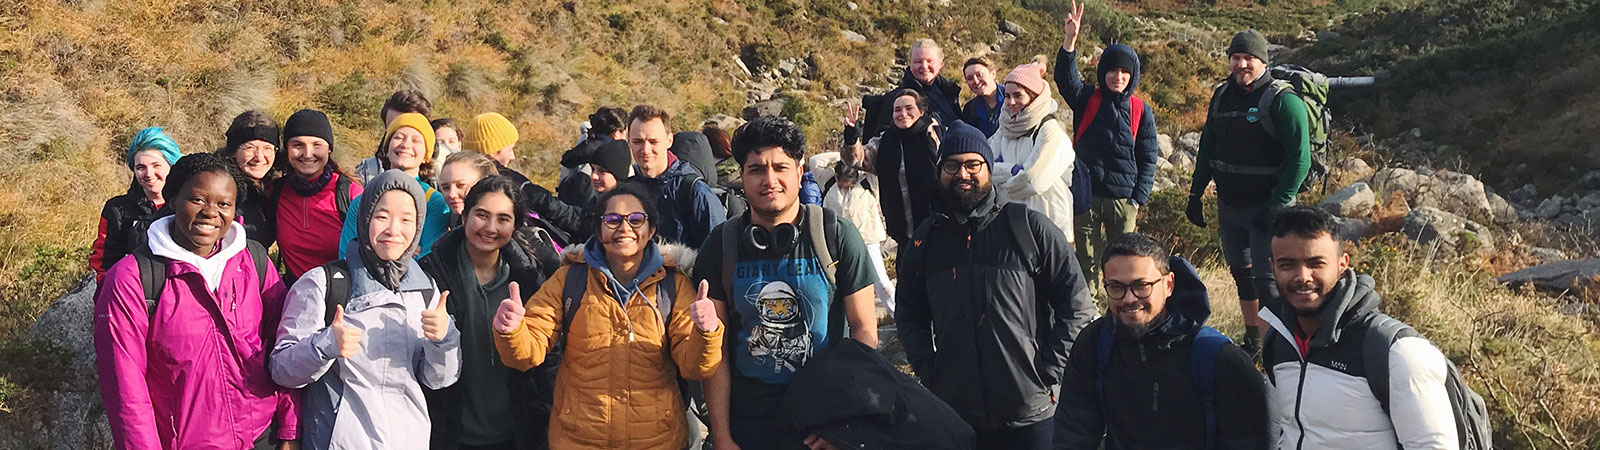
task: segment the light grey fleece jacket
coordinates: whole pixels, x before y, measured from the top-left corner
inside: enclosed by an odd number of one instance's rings
[[[452,318],[445,339],[436,343],[423,336],[420,313],[438,304],[438,288],[413,260],[395,291],[383,288],[362,266],[360,257],[349,258],[351,284],[350,300],[345,309],[344,321],[363,330],[360,352],[352,358],[338,359],[335,339],[325,321],[326,269],[319,267],[306,272],[290,289],[268,366],[274,381],[286,387],[303,388],[301,427],[302,447],[309,450],[338,449],[427,449],[431,428],[422,388],[441,389],[456,382],[461,371],[460,335]]]

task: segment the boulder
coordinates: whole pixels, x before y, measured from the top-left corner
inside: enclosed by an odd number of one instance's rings
[[[1418,195],[1418,206],[1434,206],[1449,212],[1476,220],[1486,220],[1494,217],[1493,208],[1488,199],[1484,184],[1473,176],[1448,170],[1440,170],[1431,175],[1437,182],[1432,184],[1433,189]],[[1600,197],[1595,198],[1600,202]]]
[[[1559,195],[1555,195],[1541,202],[1534,211],[1535,216],[1539,218],[1548,220],[1557,218],[1562,213],[1563,209],[1564,198]]]
[[[1335,171],[1343,173],[1353,178],[1363,178],[1373,174],[1374,171],[1364,160],[1354,157],[1350,157],[1332,166]]]
[[[1373,190],[1364,182],[1355,182],[1330,194],[1319,206],[1330,213],[1342,217],[1356,218],[1369,216],[1377,205],[1377,199]]]
[[[1490,192],[1487,196],[1495,224],[1506,224],[1514,222],[1520,217],[1517,209],[1501,196]]]
[[[760,117],[775,116],[781,115],[783,109],[787,102],[787,99],[779,97],[754,103],[746,107],[742,112],[742,118],[747,121],[753,120]]]
[[[1001,32],[1015,36],[1019,36],[1027,33],[1021,25],[1009,20],[1002,20],[999,27]]]
[[[1334,218],[1338,225],[1339,236],[1342,240],[1352,242],[1358,242],[1372,236],[1375,229],[1375,225],[1373,221],[1363,218],[1348,218],[1335,216]]]
[[[1569,260],[1544,264],[1504,275],[1496,279],[1498,282],[1514,288],[1531,283],[1535,287],[1551,291],[1581,294],[1600,281],[1600,258]]]
[[[1507,199],[1521,204],[1534,200],[1537,195],[1537,188],[1533,184],[1529,183],[1510,191],[1506,195]]]
[[[867,38],[863,35],[850,30],[841,30],[840,33],[842,38],[849,42],[862,43],[867,43]]]
[[[1188,152],[1179,152],[1175,152],[1169,157],[1166,159],[1174,166],[1182,171],[1187,172],[1193,171],[1194,159]]]
[[[0,446],[4,448],[110,449],[112,441],[108,422],[101,401],[96,371],[92,329],[95,285],[94,280],[87,280],[53,303],[25,333],[24,338],[62,350],[69,361],[70,372],[59,374],[59,382],[52,386],[42,386],[34,392],[42,397],[39,410],[29,411],[28,417],[12,416],[18,427],[0,434]],[[32,440],[38,445],[23,445]]]
[[[858,4],[854,2],[846,2],[845,6],[846,6],[847,10],[852,11],[857,11],[859,8]]]
[[[1556,249],[1540,247],[1531,247],[1528,251],[1528,255],[1539,264],[1546,264],[1566,260],[1570,258],[1566,253]]]
[[[794,75],[797,70],[797,67],[795,63],[788,60],[780,62],[777,66],[777,70],[782,76],[786,77]]]
[[[1578,180],[1578,188],[1582,190],[1595,190],[1600,189],[1600,170],[1597,170],[1588,172]]]
[[[1376,192],[1379,197],[1387,199],[1396,191],[1404,192],[1409,202],[1415,203],[1414,199],[1417,192],[1430,185],[1431,179],[1418,173],[1414,170],[1402,168],[1384,168],[1373,173],[1367,180],[1370,185]]]
[[[1474,250],[1481,253],[1492,251],[1492,235],[1487,227],[1457,215],[1429,206],[1422,206],[1411,210],[1404,219],[1402,231],[1406,236],[1423,245],[1433,244],[1437,240],[1441,245],[1460,250]]]
[[[1158,134],[1158,145],[1160,157],[1164,159],[1167,158],[1174,153],[1174,146],[1172,136],[1165,134]]]
[[[1198,147],[1200,142],[1201,134],[1198,132],[1190,132],[1184,134],[1178,138],[1177,144],[1179,148],[1191,153],[1198,152]]]

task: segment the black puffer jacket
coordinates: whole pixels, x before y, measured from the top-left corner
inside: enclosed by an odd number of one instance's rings
[[[137,184],[132,184],[127,193],[109,199],[105,204],[102,211],[96,239],[92,246],[89,261],[90,268],[96,272],[97,281],[112,266],[145,242],[143,232],[147,230],[148,224],[154,220],[157,209]]]
[[[484,361],[503,367],[494,345],[490,323],[501,299],[486,298],[473,270],[471,261],[464,257],[465,235],[464,228],[458,228],[446,234],[435,243],[434,250],[418,263],[437,284],[441,292],[451,292],[450,299],[446,308],[461,330],[462,357],[464,361]],[[474,386],[501,389],[511,398],[515,444],[518,450],[548,449],[547,430],[552,407],[555,373],[560,360],[559,356],[548,359],[540,366],[525,372],[507,368],[509,374],[504,385]],[[452,450],[458,448],[462,430],[463,401],[462,382],[440,390],[424,392],[432,423],[431,448],[435,450]],[[537,258],[513,240],[500,250],[500,259],[509,267],[509,280],[519,284],[523,293],[530,293],[543,284],[556,266],[542,267]],[[463,371],[475,366],[472,362],[463,364]]]
[[[875,349],[852,339],[843,339],[835,346],[820,352],[797,372],[780,404],[780,413],[792,436],[771,436],[772,441],[802,442],[806,435],[814,434],[838,448],[873,449],[967,450],[974,448],[974,431],[951,408],[909,376],[896,369]]]
[[[874,162],[874,170],[880,182],[879,199],[888,235],[901,244],[906,243],[912,230],[929,216],[939,178],[937,171],[937,148],[927,132],[932,124],[931,116],[925,115],[907,129],[891,128],[885,132],[880,142]],[[901,182],[900,171],[903,166],[905,171],[905,183]]]
[[[1104,316],[1085,328],[1072,353],[1055,421],[1055,450],[1103,448],[1110,450],[1203,448],[1206,432],[1203,407],[1190,374],[1192,340],[1211,314],[1207,290],[1191,265],[1181,257],[1171,257],[1168,265],[1175,278],[1174,294],[1167,299],[1165,321],[1138,339],[1116,335],[1104,377],[1103,396],[1097,387],[1098,350],[1103,328],[1120,326],[1114,315]],[[1217,449],[1267,449],[1265,383],[1248,354],[1229,342],[1218,353],[1213,370]]]
[[[921,381],[980,432],[1037,423],[1055,415],[1054,396],[1075,339],[1096,313],[1071,246],[1046,215],[1026,209],[1022,228],[1031,234],[1038,254],[1026,255],[1014,234],[1009,208],[1027,208],[1020,204],[999,205],[993,192],[973,212],[942,212],[929,220],[926,239],[916,238],[905,247],[898,269],[898,291],[895,317],[910,365]]]
[[[1117,199],[1128,198],[1141,205],[1145,204],[1151,191],[1159,155],[1158,134],[1153,110],[1148,103],[1140,116],[1140,130],[1131,130],[1132,99],[1140,79],[1140,70],[1137,57],[1129,46],[1118,44],[1107,47],[1104,54],[1121,53],[1131,57],[1135,63],[1128,86],[1121,94],[1102,87],[1110,67],[1102,65],[1096,69],[1102,86],[1084,83],[1077,70],[1077,53],[1059,50],[1056,58],[1057,70],[1054,75],[1057,87],[1073,113],[1075,130],[1084,129],[1074,144],[1078,161],[1089,173],[1089,186],[1094,196]],[[1101,97],[1092,124],[1078,123],[1093,105],[1088,104],[1097,90]],[[1080,186],[1074,186],[1075,195]]]

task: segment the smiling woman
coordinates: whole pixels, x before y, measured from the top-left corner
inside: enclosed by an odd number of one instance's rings
[[[274,180],[282,175],[285,158],[281,155],[279,129],[274,119],[264,111],[252,110],[240,114],[235,118],[225,134],[227,143],[215,153],[232,161],[249,182],[245,189],[240,191],[238,214],[244,221],[246,236],[269,247],[276,241],[276,227],[272,202],[268,197],[266,187]]]

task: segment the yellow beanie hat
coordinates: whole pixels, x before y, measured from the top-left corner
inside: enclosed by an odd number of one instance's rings
[[[519,134],[515,126],[506,118],[500,114],[492,112],[488,112],[477,115],[464,127],[461,145],[464,150],[487,155],[491,155],[517,142]]]
[[[424,162],[432,161],[435,148],[435,135],[430,122],[425,115],[415,113],[407,113],[397,116],[389,125],[384,140],[385,146],[399,128],[412,128],[418,131],[424,138],[425,146]]]

